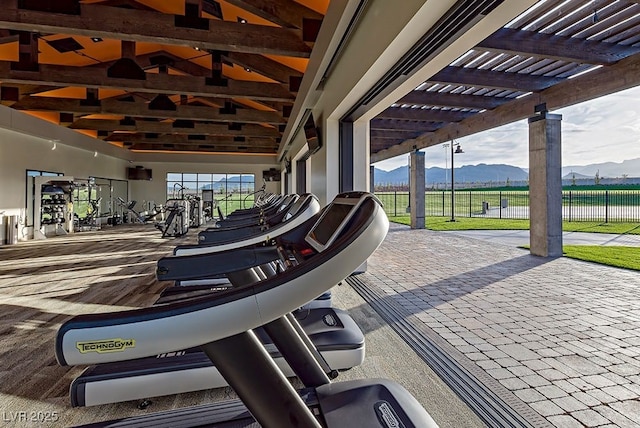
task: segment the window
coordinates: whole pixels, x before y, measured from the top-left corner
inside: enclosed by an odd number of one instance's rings
[[[253,206],[255,186],[255,174],[234,174],[186,173],[167,173],[167,199],[181,199],[196,196],[201,198],[203,209],[219,207],[224,215],[240,208],[248,208]]]

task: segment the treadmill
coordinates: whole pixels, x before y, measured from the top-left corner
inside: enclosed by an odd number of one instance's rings
[[[277,223],[226,230],[220,229],[213,233],[199,232],[199,245],[185,245],[177,246],[173,252],[175,256],[185,256],[201,254],[208,254],[251,245],[264,245],[278,236],[296,228],[319,212],[320,206],[317,197],[312,194],[308,193],[298,196],[294,204],[289,204],[270,220]],[[174,287],[169,287],[162,292],[161,299],[166,299],[175,293],[184,294],[185,290],[181,286],[190,286],[188,293],[193,296],[196,292],[203,292],[216,291],[231,286],[229,280],[222,273],[205,278],[191,279],[175,278]],[[331,292],[327,291],[306,304],[302,309],[312,309],[324,307],[331,307]]]
[[[366,192],[342,193],[319,214],[316,221],[307,228],[277,239],[277,252],[293,264],[290,268],[267,279],[242,288],[235,288],[187,301],[121,312],[81,315],[71,318],[60,327],[56,339],[56,358],[61,365],[91,364],[130,360],[197,346],[201,347],[243,402],[225,402],[102,423],[96,426],[187,426],[191,425],[232,426],[261,426],[266,428],[367,426],[372,427],[436,427],[435,422],[419,403],[399,384],[386,380],[362,380],[332,383],[323,371],[306,337],[289,313],[329,288],[363,263],[383,241],[388,229],[388,220],[377,199]],[[296,392],[252,331],[262,325],[305,386],[302,391]]]
[[[251,225],[264,224],[266,220],[273,216],[295,202],[299,196],[295,194],[282,195],[275,199],[267,206],[261,206],[243,210],[236,210],[223,219],[216,222],[214,226],[204,230],[208,231],[215,231],[221,229],[232,229]]]
[[[165,353],[124,363],[118,362],[96,365],[88,368],[71,383],[70,396],[72,406],[88,406],[134,400],[148,399],[159,396],[227,386],[227,383],[205,354],[198,347],[187,350]],[[296,319],[326,362],[324,368],[330,377],[336,377],[338,371],[352,368],[362,363],[365,355],[364,335],[350,316],[344,311],[312,302],[293,312]],[[217,246],[206,246],[178,246],[173,252],[181,254],[194,250],[195,254],[178,256],[188,266],[194,263],[206,263],[231,270],[252,269],[252,273],[260,272],[260,279],[266,279],[268,273],[250,263],[244,266],[235,261],[228,245],[220,245],[228,252],[216,251]],[[171,293],[163,293],[155,304],[173,303],[212,293],[211,287],[197,286],[170,287]],[[288,377],[295,375],[263,329],[257,328],[256,334],[284,374]],[[216,259],[233,259],[229,262],[198,259],[193,261],[195,255],[205,256],[222,252]],[[308,194],[301,206],[318,206],[316,197]],[[286,228],[290,232],[313,216],[308,215]],[[246,273],[234,277],[257,279]],[[236,281],[233,286],[239,287],[247,285]],[[158,265],[163,266],[163,258]],[[242,248],[237,242],[235,247]],[[259,244],[264,245],[264,238]],[[165,279],[159,274],[159,279]]]
[[[70,384],[70,402],[73,407],[91,406],[128,401],[139,400],[146,402],[155,397],[225,387],[229,385],[203,351],[198,347],[185,350],[161,353],[153,357],[141,358],[130,361],[99,364],[88,367]],[[323,369],[330,378],[336,378],[339,372],[363,364],[365,353],[365,344],[364,335],[352,318],[344,311],[334,308],[319,308],[308,310],[297,310],[293,315],[320,354],[323,361]],[[296,375],[263,328],[258,327],[254,332],[278,367],[287,378]]]
[[[272,225],[252,226],[227,230],[219,229],[214,233],[199,232],[199,245],[185,245],[177,246],[173,252],[175,256],[186,256],[202,254],[208,254],[251,245],[264,245],[278,236],[298,227],[319,212],[320,206],[317,198],[314,194],[307,193],[299,196],[293,204],[287,204],[285,209],[281,210],[277,217],[272,217],[271,221],[280,221]],[[221,273],[204,278],[200,276],[196,279],[173,278],[175,286],[169,287],[162,292],[160,298],[161,303],[171,301],[172,295],[176,294],[193,296],[198,293],[207,293],[211,291],[217,291],[232,286],[227,277]],[[301,309],[331,308],[331,290],[306,303]],[[182,288],[184,286],[189,286],[188,291]],[[169,278],[158,277],[161,281]]]
[[[279,219],[279,223],[275,223],[271,226],[248,226],[243,228],[227,230],[220,229],[214,234],[208,234],[214,237],[208,239],[199,234],[199,245],[180,245],[174,248],[173,252],[174,256],[186,256],[200,254],[208,254],[251,245],[255,245],[267,243],[276,237],[297,227],[315,215],[321,210],[317,197],[312,194],[305,194],[297,198],[296,202],[282,210],[282,215]],[[178,280],[175,285],[198,285],[198,281],[188,282],[182,282]],[[199,283],[207,284],[205,280]]]

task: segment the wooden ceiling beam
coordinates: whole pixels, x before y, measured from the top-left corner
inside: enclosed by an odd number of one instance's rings
[[[199,96],[233,98],[234,97],[270,101],[293,101],[293,95],[279,84],[271,83],[229,80],[227,86],[206,85],[206,79],[202,77],[182,76],[163,74],[146,73],[145,80],[107,77],[107,71],[96,69],[91,73],[80,67],[62,66],[39,64],[39,71],[30,71],[12,70],[12,62],[2,61],[0,65],[0,81],[8,83],[17,83],[38,84],[58,86],[94,87],[104,89],[119,89],[140,92],[148,92],[160,94],[179,94]]]
[[[186,135],[166,134],[143,134],[115,133],[108,138],[107,141],[115,141],[137,143],[183,144],[219,144],[262,147],[276,147],[278,144],[274,138],[258,137],[250,137],[246,138],[242,141],[236,141],[233,136],[203,136],[197,139]]]
[[[472,115],[474,113],[468,112],[434,109],[408,108],[390,107],[379,114],[376,118],[381,119],[411,120],[415,120],[427,122],[458,122]]]
[[[593,64],[611,64],[640,52],[640,47],[624,46],[616,44],[534,32],[506,28],[502,28],[480,43],[478,48],[492,52],[505,53],[524,56],[531,56],[554,59],[559,61]]]
[[[57,33],[163,44],[198,47],[204,49],[278,55],[298,57],[309,57],[311,48],[302,41],[302,35],[300,30],[200,18],[207,28],[189,28],[180,23],[180,16],[166,14],[143,10],[136,10],[92,4],[80,4],[80,15],[61,14],[22,9],[17,8],[17,0],[8,0],[0,10],[0,28],[47,33]]]
[[[238,109],[233,113],[225,113],[216,108],[186,105],[177,105],[175,111],[169,110],[150,110],[147,103],[118,101],[113,99],[102,100],[96,105],[87,105],[84,100],[29,96],[23,98],[11,107],[21,110],[52,111],[59,111],[80,114],[107,114],[134,117],[144,117],[164,119],[176,119],[219,122],[226,122],[282,124],[287,123],[279,114],[274,112],[249,109]]]
[[[197,123],[193,123],[193,127],[175,127],[173,122],[164,122],[134,121],[134,124],[128,124],[117,120],[99,119],[88,119],[82,118],[72,123],[68,128],[77,129],[82,129],[104,131],[108,132],[121,131],[129,131],[143,133],[152,133],[167,134],[176,133],[186,135],[238,136],[267,137],[277,138],[282,135],[277,129],[254,124],[248,124],[244,125],[239,129],[229,129],[228,124]]]
[[[224,56],[229,61],[242,67],[247,68],[269,78],[284,84],[290,84],[291,78],[297,78],[302,79],[303,73],[302,73],[283,64],[260,55],[246,53],[230,52]]]
[[[60,88],[55,86],[41,85],[17,84],[2,84],[3,87],[15,87],[18,89],[21,96],[26,95],[36,94],[46,92]]]
[[[450,123],[435,131],[420,136],[371,155],[371,162],[377,162],[410,152],[415,146],[419,149],[436,145],[448,141],[470,135],[534,116],[534,107],[544,102],[549,112],[555,110],[635,87],[640,85],[640,54],[623,59],[612,65],[603,67],[570,80],[566,80],[544,91],[514,100],[487,112],[474,115],[458,123]]]
[[[192,76],[203,77],[207,77],[211,76],[211,70],[208,68],[197,64],[187,59],[178,56],[164,50],[160,50],[158,51],[139,55],[134,58],[136,63],[143,69],[152,69],[158,67],[161,62],[171,68],[183,72]],[[98,69],[107,68],[113,65],[116,61],[114,60],[89,66],[89,67]],[[208,54],[202,53],[203,57]]]
[[[397,104],[427,105],[432,106],[462,108],[475,109],[481,110],[494,108],[509,101],[510,98],[460,94],[435,92],[428,91],[414,90],[396,102]]]
[[[8,30],[4,29],[0,29],[0,45],[17,42],[19,39],[19,35],[17,34],[13,34]]]
[[[567,79],[511,72],[504,72],[469,68],[454,66],[448,66],[427,80],[429,82],[480,88],[490,88],[501,89],[525,92],[538,92],[561,82]]]
[[[215,144],[217,145],[203,144],[169,144],[168,147],[163,144],[156,144],[136,143],[129,146],[125,146],[125,148],[131,151],[142,152],[148,151],[159,152],[192,152],[215,153],[224,153],[235,154],[244,153],[267,154],[276,154],[276,149],[246,146],[234,146]]]
[[[142,68],[147,69],[152,68],[160,62],[168,62],[168,66],[173,69],[183,72],[192,76],[207,77],[211,76],[211,70],[185,59],[165,51],[159,51],[138,56],[134,59]],[[238,53],[240,57],[246,56],[255,57],[255,66],[261,62],[260,58],[264,59],[263,63],[268,64],[272,63],[281,65],[281,67],[275,66],[273,68],[278,68],[283,72],[282,76],[277,77],[284,77],[287,69],[292,72],[292,76],[299,74],[301,79],[302,74],[281,64],[259,55]],[[253,101],[277,111],[282,111],[282,102],[259,100],[253,99]],[[267,68],[272,69],[271,65],[261,67],[259,71],[256,67],[254,70],[260,74],[278,81],[279,79],[265,71]],[[112,65],[115,61],[98,64],[92,67],[101,68]],[[218,104],[224,99],[218,98],[217,100],[211,99]],[[286,75],[283,80],[289,81],[290,76]],[[229,58],[232,54],[235,58],[235,54],[230,53],[224,57]],[[289,100],[284,104],[290,104],[294,100]],[[289,90],[288,85],[284,90]],[[243,103],[239,99],[238,103]]]
[[[103,0],[99,5],[105,6],[118,7],[130,9],[142,10],[153,11],[151,7],[144,5],[135,0]]]
[[[302,29],[304,25],[303,20],[317,20],[321,21],[325,16],[296,2],[291,0],[226,0],[226,2],[234,5],[251,13],[283,27],[297,28]]]

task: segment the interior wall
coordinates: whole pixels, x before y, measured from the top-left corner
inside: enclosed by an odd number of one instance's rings
[[[312,156],[310,158],[308,164],[309,170],[307,175],[308,181],[309,192],[312,193],[318,197],[320,205],[324,206],[328,203],[327,184],[327,164],[326,166],[327,158],[327,152],[326,145],[323,144],[322,148]]]
[[[0,182],[2,186],[0,193],[0,212],[4,211],[3,216],[19,215],[19,239],[25,239],[28,235],[26,228],[26,173],[28,169],[63,173],[63,175],[86,179],[90,176],[96,176],[115,179],[124,179],[127,161],[102,154],[84,150],[58,142],[54,151],[52,141],[3,128],[0,128]],[[5,227],[0,227],[0,242],[4,242],[6,232]],[[34,132],[42,130],[35,126]]]

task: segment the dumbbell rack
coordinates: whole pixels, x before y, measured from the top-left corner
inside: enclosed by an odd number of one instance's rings
[[[34,239],[45,239],[50,236],[59,235],[64,235],[73,232],[73,228],[71,202],[71,195],[66,193],[63,188],[52,184],[48,180],[52,177],[35,177],[36,181],[35,201],[34,234]],[[67,179],[68,177],[55,177],[56,182],[63,178]]]
[[[51,225],[62,224],[65,220],[67,208],[67,201],[65,195],[62,193],[52,193],[42,192],[41,207],[41,225]]]

